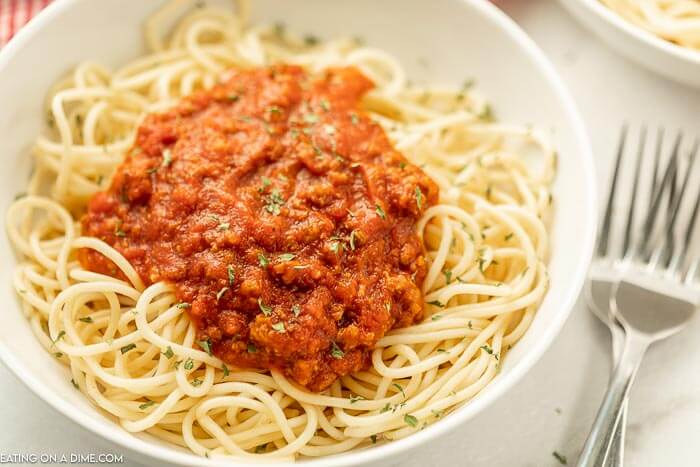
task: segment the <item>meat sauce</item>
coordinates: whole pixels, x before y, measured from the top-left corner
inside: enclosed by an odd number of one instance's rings
[[[332,68],[314,79],[297,66],[280,66],[233,72],[211,90],[196,92],[165,113],[149,114],[138,129],[135,142],[117,171],[108,190],[94,195],[82,220],[83,234],[103,239],[124,255],[148,285],[162,280],[173,284],[181,307],[186,308],[205,347],[226,363],[239,367],[279,369],[300,384],[316,392],[328,387],[336,378],[369,366],[372,347],[389,329],[411,325],[422,316],[423,299],[420,289],[427,270],[424,249],[413,227],[424,210],[438,200],[438,187],[428,176],[394,149],[383,129],[358,108],[359,100],[374,85],[356,68]],[[86,269],[118,276],[114,263],[93,250],[82,250],[78,256]]]

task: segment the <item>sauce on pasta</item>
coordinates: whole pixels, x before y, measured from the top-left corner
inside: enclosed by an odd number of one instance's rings
[[[410,325],[422,317],[423,299],[421,288],[427,269],[422,242],[415,232],[415,223],[424,211],[438,200],[438,187],[425,173],[393,148],[383,129],[358,109],[358,101],[373,84],[355,68],[334,68],[312,81],[300,67],[281,65],[232,72],[222,83],[209,90],[195,93],[168,112],[148,115],[138,130],[134,144],[107,191],[95,194],[82,221],[84,234],[101,238],[122,253],[148,285],[162,280],[175,284],[177,296],[197,326],[199,346],[235,367],[278,368],[312,391],[325,389],[338,377],[369,366],[369,354],[378,340],[391,328]],[[93,249],[82,250],[80,257],[83,266],[94,271],[118,276],[116,265]]]

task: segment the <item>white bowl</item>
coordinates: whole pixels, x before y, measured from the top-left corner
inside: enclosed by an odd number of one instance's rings
[[[598,0],[559,0],[564,7],[583,24],[596,34],[617,52],[647,68],[648,69],[674,81],[693,86],[700,87],[700,52],[679,46],[660,38],[625,19],[604,5]]]
[[[534,124],[555,129],[555,143],[560,153],[558,175],[555,185],[556,216],[551,234],[553,245],[550,266],[551,287],[529,331],[509,354],[498,376],[477,398],[443,420],[407,438],[368,449],[320,459],[308,464],[328,466],[355,465],[395,461],[423,443],[457,428],[511,389],[542,355],[562,327],[580,292],[594,244],[596,193],[592,155],[585,131],[570,95],[541,51],[514,23],[492,5],[484,0],[433,0],[429,7],[421,0],[355,0],[351,2],[323,0],[255,0],[254,19],[258,22],[284,21],[291,30],[323,36],[358,35],[396,55],[403,62],[412,79],[461,84],[466,78],[477,78],[477,86],[490,98],[499,119]],[[48,87],[80,60],[93,59],[114,66],[142,52],[141,23],[162,1],[122,0],[65,0],[51,5],[20,32],[0,54],[0,149],[5,169],[0,172],[0,205],[9,206],[15,193],[23,191],[31,163],[29,148],[43,124],[43,103]],[[135,458],[181,465],[218,465],[216,461],[200,458],[182,449],[161,443],[146,435],[133,436],[95,410],[80,393],[72,388],[68,372],[39,346],[20,310],[10,286],[14,260],[7,239],[2,235],[0,252],[6,260],[0,272],[0,300],[7,305],[0,328],[0,357],[24,384],[63,415],[116,445]]]

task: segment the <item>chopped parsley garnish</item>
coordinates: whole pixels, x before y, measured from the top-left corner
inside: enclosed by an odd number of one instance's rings
[[[433,321],[436,321],[441,319],[443,316],[439,314],[436,314],[431,317],[432,322]]]
[[[403,387],[399,384],[397,383],[393,383],[392,386],[396,388],[400,391],[404,398],[406,397]]]
[[[229,289],[229,287],[223,287],[223,288],[219,290],[219,291],[216,295],[216,297],[217,303],[221,298]]]
[[[183,367],[185,370],[189,370],[193,369],[194,363],[194,361],[190,358],[188,358],[185,362],[183,366]]]
[[[265,316],[269,316],[272,312],[272,307],[264,304],[262,300],[262,298],[258,298],[258,304],[260,309]]]
[[[331,352],[331,356],[336,359],[341,359],[343,358],[345,354],[343,350],[338,346],[336,342],[332,342]]]
[[[365,398],[361,396],[357,395],[359,396],[351,396],[350,399],[350,403],[353,404],[357,402],[357,401],[364,400]]]
[[[318,122],[319,119],[317,115],[312,113],[309,113],[304,115],[304,121],[312,124]]]
[[[489,121],[493,121],[494,117],[492,109],[490,105],[486,103],[486,105],[483,109],[479,114],[478,117],[480,120]]]
[[[269,265],[269,261],[263,253],[259,253],[258,256],[259,265],[264,268],[265,268]]]
[[[75,389],[79,390],[79,385],[74,381],[76,380],[72,379],[70,381],[72,385],[73,385]]]
[[[139,404],[139,409],[142,410],[144,410],[154,405],[157,402],[150,400],[146,400],[148,401],[144,403],[140,405]]]
[[[354,230],[352,230],[350,234],[349,241],[349,243],[351,250],[355,250],[355,245],[356,231]]]
[[[271,181],[268,177],[263,176],[262,178],[261,176],[262,185],[258,190],[259,193],[263,193],[266,189],[266,188],[270,186],[272,182]]]
[[[280,322],[272,324],[273,331],[274,330],[279,333],[283,333],[286,332],[285,326],[283,322]]]
[[[332,241],[330,247],[331,251],[332,251],[337,254],[339,250],[342,246],[340,242],[338,241]]]
[[[416,203],[418,210],[422,210],[423,195],[421,190],[420,187],[416,187],[415,190]]]
[[[233,102],[237,102],[235,101],[239,100],[240,96],[235,94],[232,94],[227,97],[229,101]]]
[[[308,46],[312,46],[318,44],[319,40],[318,37],[317,37],[313,35],[306,35],[304,38],[304,43]]]
[[[268,112],[271,114],[280,114],[284,111],[278,107],[276,106],[272,106],[268,108]]]
[[[418,422],[417,418],[411,415],[407,414],[404,417],[404,422],[408,425],[412,427],[416,427]]]
[[[252,343],[248,343],[247,346],[247,352],[250,353],[256,353],[257,351],[257,347]]]
[[[298,317],[301,311],[301,306],[298,304],[294,304],[292,307],[292,311],[295,317]]]
[[[222,222],[217,226],[217,230],[222,231],[228,230],[230,226],[231,225],[227,222]]]
[[[473,329],[472,321],[470,319],[468,322],[468,327],[469,329]]]
[[[167,359],[171,359],[174,355],[174,353],[171,347],[172,346],[168,346],[165,352],[161,352]]]
[[[162,153],[163,157],[163,160],[161,164],[162,167],[168,167],[171,165],[172,161],[172,154],[170,149],[164,149]]]
[[[63,354],[62,352],[57,352],[53,353],[54,357],[59,358],[60,358],[64,355]]]
[[[227,268],[228,282],[229,286],[233,286],[234,282],[235,282],[235,273],[234,269],[232,265],[228,265]]]
[[[192,307],[191,306],[191,304],[186,302],[182,302],[177,304],[176,303],[176,308],[180,309],[184,309]]]
[[[295,254],[290,253],[287,253],[279,255],[279,260],[284,261],[289,261],[295,258]]]
[[[494,355],[494,353],[493,349],[489,346],[485,344],[486,345],[482,345],[480,348],[490,355]]]
[[[376,444],[377,440],[377,436],[378,435],[374,434],[370,436],[370,441],[371,439],[372,444]]]
[[[381,206],[382,205],[376,204],[375,205],[375,210],[377,213],[382,219],[386,219],[386,215],[384,211]]]
[[[84,323],[92,323],[94,322],[92,317],[82,317],[84,318],[79,318],[79,322],[80,321]]]
[[[357,125],[359,122],[359,116],[355,113],[351,113],[350,116],[352,125]]]
[[[445,277],[447,285],[448,284],[450,284],[452,280],[452,271],[450,270],[444,270],[443,273]]]
[[[427,304],[436,306],[442,308],[446,307],[444,306],[446,305],[437,300],[432,300],[434,301],[427,302]]]
[[[568,463],[566,456],[565,456],[561,454],[556,451],[554,451],[553,450],[552,455],[561,465],[567,465]]]
[[[324,124],[323,126],[324,130],[328,135],[332,135],[336,133],[336,128],[332,125],[328,124]]]
[[[124,354],[136,348],[136,344],[134,343],[130,343],[132,344],[129,344],[120,348],[121,355],[122,354]]]
[[[431,413],[437,418],[440,418],[444,415],[444,411],[442,410],[437,410],[431,409]]]
[[[382,407],[381,411],[380,409],[380,413],[384,413],[390,411],[391,409],[391,407],[389,403],[386,403],[384,407]]]
[[[126,233],[121,229],[123,223],[120,219],[120,221],[118,221],[116,227],[115,225],[115,230],[114,232],[115,236],[120,237],[126,237]]]
[[[506,242],[510,240],[514,235],[513,233],[511,233],[507,234],[504,238],[504,239]]]
[[[330,104],[328,100],[324,98],[325,99],[321,99],[319,103],[320,103],[321,108],[326,112],[330,110]]]
[[[211,343],[209,339],[198,341],[197,340],[197,344],[210,356],[212,356],[212,352]]]
[[[200,385],[204,382],[198,378],[195,378],[195,379],[191,381],[191,385],[195,387],[201,386]]]
[[[271,194],[265,199],[266,203],[264,207],[267,212],[274,215],[279,215],[281,206],[285,203],[284,199],[281,195],[278,190],[273,190]]]
[[[230,373],[230,372],[226,364],[222,364],[222,368],[223,374],[224,377],[228,377]]]

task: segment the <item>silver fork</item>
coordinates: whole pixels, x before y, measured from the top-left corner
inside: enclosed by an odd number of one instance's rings
[[[633,242],[632,235],[641,162],[644,152],[645,130],[641,135],[632,193],[622,248],[622,259],[615,260],[608,250],[610,239],[615,192],[626,132],[623,131],[604,220],[600,235],[596,260],[591,270],[588,290],[589,303],[594,311],[609,325],[614,339],[624,338],[624,344],[604,399],[578,462],[579,467],[600,467],[611,461],[613,465],[622,465],[624,426],[623,413],[629,391],[644,354],[650,344],[678,332],[686,324],[700,303],[700,289],[695,281],[699,267],[700,257],[689,262],[687,256],[700,206],[700,193],[696,198],[681,243],[676,242],[676,227],[688,191],[690,177],[698,151],[697,139],[689,155],[682,184],[678,190],[679,162],[681,135],[676,138],[672,153],[661,181],[657,183],[661,146],[661,132],[657,146],[648,210],[642,225],[641,236],[637,242]],[[668,202],[667,216],[659,216],[664,197]],[[657,230],[661,238],[652,242]],[[657,221],[665,217],[666,225]]]

